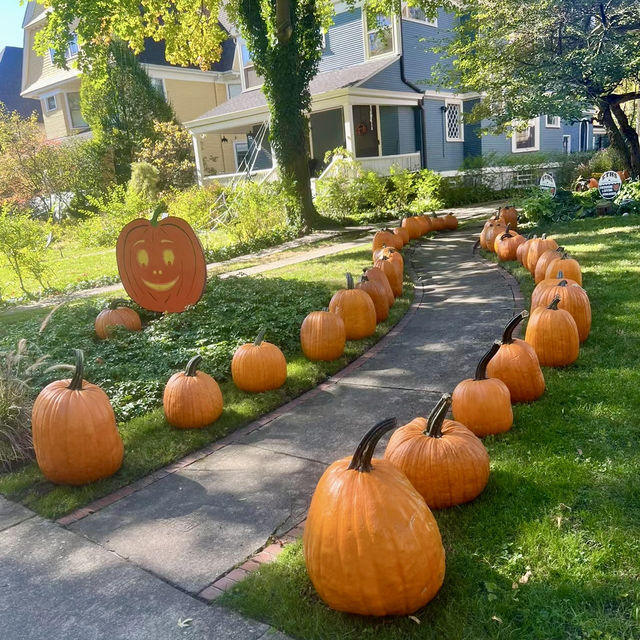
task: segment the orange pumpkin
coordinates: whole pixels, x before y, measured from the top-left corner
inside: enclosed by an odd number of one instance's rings
[[[184,372],[180,371],[172,375],[165,386],[163,397],[163,406],[166,419],[173,426],[181,429],[202,428],[216,421],[223,412],[223,397],[219,386],[213,377],[196,369],[203,358],[199,355],[189,359]]]
[[[556,296],[547,307],[538,307],[533,310],[526,330],[525,339],[534,349],[542,366],[559,367],[566,366],[574,362],[579,356],[579,335],[576,322],[568,311],[557,308],[561,298]]]
[[[561,256],[564,251],[564,247],[559,247],[555,249],[550,249],[541,254],[537,260],[533,275],[534,275],[534,282],[537,284],[541,282],[545,279],[546,270],[548,266],[552,261]]]
[[[320,311],[314,311],[308,314],[301,325],[300,334],[301,347],[305,356],[311,361],[332,361],[343,356],[346,339],[346,333],[343,320],[339,315],[332,313],[327,309]]]
[[[545,380],[535,350],[524,340],[513,338],[513,332],[520,322],[530,314],[525,310],[513,317],[504,330],[500,347],[487,366],[487,375],[491,378],[496,378],[502,380],[509,390],[512,403],[531,402],[539,398],[545,392]]]
[[[380,259],[384,256],[388,256],[391,255],[391,252],[396,250],[392,247],[390,247],[383,243],[382,247],[372,250],[372,261],[374,262],[379,259]]]
[[[386,293],[378,281],[373,280],[369,280],[367,276],[363,274],[360,281],[355,287],[366,292],[371,298],[375,308],[376,314],[376,322],[379,323],[387,319],[389,312],[389,305]]]
[[[382,435],[397,425],[394,418],[379,423],[366,434],[359,444],[354,455],[335,462],[324,472],[313,494],[303,534],[303,549],[307,572],[318,594],[330,608],[355,614],[377,616],[410,614],[429,602],[441,588],[445,572],[445,554],[437,524],[428,506],[403,473],[387,460],[372,458],[375,447]]]
[[[584,342],[587,338],[589,334],[591,325],[591,310],[589,298],[585,290],[574,282],[571,285],[566,279],[562,279],[557,284],[545,287],[536,298],[536,307],[534,307],[532,301],[532,309],[541,306],[546,307],[556,297],[561,298],[557,308],[567,310],[576,322],[580,343]]]
[[[500,219],[502,219],[505,224],[511,224],[511,229],[516,230],[517,228],[517,212],[516,208],[512,205],[507,205],[498,209],[498,215]]]
[[[329,310],[339,315],[344,323],[347,340],[358,340],[372,335],[376,328],[376,312],[374,304],[370,296],[364,291],[355,288],[351,273],[346,273],[347,288],[337,291],[330,301]]]
[[[532,242],[527,254],[527,259],[526,266],[532,275],[534,275],[537,262],[541,255],[548,250],[553,250],[559,248],[555,240],[546,237],[546,233],[540,238],[536,239]]]
[[[127,294],[143,308],[158,312],[183,312],[187,306],[196,304],[204,293],[207,273],[204,252],[199,240],[187,222],[181,218],[170,216],[158,221],[160,209],[157,209],[151,220],[139,218],[127,224],[119,235],[116,246],[116,256],[120,277]]]
[[[411,216],[402,219],[401,224],[402,228],[406,229],[406,230],[410,237],[410,239],[415,239],[419,238],[422,234],[422,227],[417,218]]]
[[[458,220],[456,216],[451,213],[447,213],[444,217],[445,223],[445,228],[450,230],[454,230],[458,228]]]
[[[502,234],[506,231],[506,225],[500,220],[496,220],[494,224],[487,229],[485,236],[486,249],[491,252],[495,252],[495,241],[498,236]]]
[[[486,221],[481,232],[479,240],[482,249],[489,250],[487,242],[487,232],[495,226],[498,221],[498,216],[497,215]]]
[[[534,234],[531,238],[527,239],[522,245],[518,247],[517,252],[517,259],[523,266],[526,265],[526,257],[529,249],[533,240],[537,239],[537,235]]]
[[[573,279],[564,278],[564,272],[558,271],[557,278],[543,279],[534,289],[531,296],[531,309],[541,306],[540,304],[540,300],[543,293],[547,288],[557,286],[561,281],[565,280],[568,285],[575,285],[580,286]]]
[[[488,378],[486,372],[488,363],[500,348],[500,342],[495,342],[479,361],[474,378],[461,381],[456,387],[452,395],[452,411],[455,420],[462,423],[476,435],[482,437],[487,435],[501,433],[509,430],[513,423],[513,416],[509,389],[502,380],[495,378]]]
[[[366,275],[368,279],[377,282],[384,291],[390,307],[395,303],[395,297],[388,279],[384,272],[380,269],[376,267],[365,268],[363,270],[364,275]]]
[[[403,244],[399,238],[389,230],[386,229],[376,232],[372,241],[372,250],[375,251],[383,246],[392,247],[396,249],[402,249]]]
[[[445,508],[468,502],[476,498],[484,489],[488,481],[490,468],[489,456],[482,442],[468,429],[460,423],[444,419],[451,403],[451,395],[444,394],[427,419],[419,417],[395,431],[390,438],[384,457],[406,475],[412,484],[422,496],[430,508]]]
[[[393,229],[393,233],[401,238],[403,245],[403,246],[409,243],[411,238],[410,238],[409,234],[405,228],[401,227],[396,227]]]
[[[510,223],[508,223],[504,233],[497,236],[494,243],[494,250],[497,256],[500,261],[511,261],[516,260],[517,247],[525,242],[525,238],[522,236],[510,230]]]
[[[262,392],[279,388],[285,383],[287,375],[287,363],[282,351],[274,344],[264,341],[265,329],[261,329],[253,343],[246,344],[239,346],[232,357],[231,368],[232,379],[239,389],[249,392]]]
[[[388,257],[384,256],[375,262],[374,266],[378,268],[386,275],[392,290],[395,297],[398,297],[402,295],[403,287],[403,273],[400,271],[398,263],[391,262]]]
[[[59,484],[84,485],[113,475],[122,465],[124,450],[123,442],[118,432],[114,413],[106,393],[99,387],[83,380],[84,357],[82,350],[76,350],[76,363],[74,375],[71,379],[53,381],[41,391],[34,403],[31,417],[34,448],[37,462],[44,476],[52,482]]]
[[[565,274],[565,277],[570,278],[582,287],[582,277],[580,265],[575,259],[570,258],[565,251],[561,256],[550,262],[545,273],[545,279],[553,278],[557,276],[558,272],[561,271]]]
[[[597,189],[599,186],[599,182],[595,177],[594,179],[593,177],[589,179],[588,186],[589,189],[593,189],[593,188]]]
[[[101,339],[106,339],[112,335],[114,327],[119,326],[123,327],[130,331],[141,331],[141,322],[139,314],[134,310],[129,307],[120,305],[125,301],[121,299],[115,299],[110,302],[107,307],[100,312],[96,318],[94,325],[96,335]]]
[[[433,213],[430,219],[432,230],[439,231],[443,230],[446,226],[446,222],[444,218],[438,216],[437,214]]]

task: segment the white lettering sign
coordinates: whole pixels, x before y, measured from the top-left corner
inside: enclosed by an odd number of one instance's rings
[[[614,199],[619,194],[622,184],[621,176],[615,171],[608,171],[602,174],[599,180],[598,187],[601,197],[605,199]]]
[[[552,174],[546,173],[541,176],[539,185],[541,190],[545,191],[549,191],[553,197],[555,197],[557,189],[555,180]]]

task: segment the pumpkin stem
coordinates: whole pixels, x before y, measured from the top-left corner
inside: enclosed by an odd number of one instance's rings
[[[324,312],[329,312],[329,308],[327,307],[323,307],[322,310]]]
[[[113,310],[120,306],[128,306],[130,302],[122,298],[116,298],[109,301],[109,302],[107,306],[108,309]]]
[[[482,357],[477,366],[474,380],[478,381],[487,379],[486,373],[486,369],[489,362],[497,352],[501,345],[501,341],[495,341],[486,353]]]
[[[555,286],[566,287],[568,286],[568,283],[566,279],[563,279]]]
[[[547,309],[554,310],[558,310],[558,305],[561,300],[560,296],[556,296],[553,300],[547,307]]]
[[[266,331],[266,327],[262,327],[259,331],[259,332],[254,342],[254,346],[260,346],[264,339],[264,338]]]
[[[83,351],[79,349],[74,349],[76,358],[75,369],[74,374],[68,387],[67,388],[71,390],[82,390],[83,377],[84,367],[84,356]]]
[[[152,226],[157,226],[159,221],[158,219],[161,214],[165,206],[164,202],[161,202],[154,208],[150,222]]]
[[[444,393],[432,411],[427,419],[427,426],[423,432],[423,434],[429,437],[438,438],[442,438],[442,426],[447,412],[451,404],[451,394]]]
[[[541,239],[545,239],[547,238],[547,234],[545,233],[543,233],[541,237]]]
[[[514,330],[521,321],[529,315],[528,310],[524,310],[512,318],[507,324],[504,329],[502,339],[502,344],[512,344],[514,340],[512,336]]]
[[[363,283],[368,281],[369,279],[366,274],[363,273],[361,276],[360,283]]]
[[[185,376],[192,377],[196,375],[198,366],[202,360],[202,355],[196,355],[189,360],[186,366],[185,371]]]
[[[568,259],[568,252],[564,251],[563,251],[561,255],[561,259],[564,260]]]
[[[511,225],[509,224],[511,223],[507,223],[507,225],[503,234],[502,234],[500,239],[505,239],[513,237],[510,232]]]
[[[371,460],[376,446],[383,435],[387,432],[396,428],[397,424],[396,418],[387,418],[377,424],[366,433],[358,445],[350,463],[348,469],[363,472],[370,472],[372,468]]]
[[[346,279],[347,287],[349,290],[354,288],[354,281],[351,273],[348,272],[344,275],[346,275]]]

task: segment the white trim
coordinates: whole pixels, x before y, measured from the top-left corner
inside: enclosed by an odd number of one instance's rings
[[[239,86],[240,88],[240,93],[234,95],[238,95],[243,92],[242,91],[242,83],[240,82],[228,82],[227,81],[226,86],[227,99],[231,99],[233,97],[230,92],[230,87],[233,86]]]
[[[512,135],[512,153],[523,153],[539,151],[540,149],[540,130],[541,118],[537,117],[529,120],[528,126],[535,126],[534,137],[534,147],[522,148],[518,149],[516,146],[517,142],[515,129],[513,130]]]
[[[64,92],[64,96],[66,107],[68,125],[68,129],[70,132],[77,131],[82,132],[90,129],[89,125],[85,122],[84,126],[75,127],[72,118],[72,114],[69,102],[69,97],[70,93],[78,93],[79,96],[80,94],[79,90],[74,92]],[[80,115],[84,122],[84,119],[81,112],[80,114]]]
[[[168,102],[168,97],[167,90],[165,82],[165,78],[157,76],[149,74],[148,73],[150,80],[159,80],[161,84],[161,91],[166,102],[167,100]],[[152,81],[152,85],[153,87],[153,83]]]
[[[433,20],[426,19],[422,20],[414,18],[407,17],[402,14],[403,10],[409,6],[404,0],[401,4],[401,14],[400,16],[402,20],[417,23],[423,26],[427,26],[435,28],[438,28],[438,19],[437,17]],[[412,7],[416,8],[420,9],[420,7]]]
[[[42,98],[45,105],[45,108],[47,113],[51,113],[58,110],[59,105],[58,104],[57,95],[59,94],[51,94]],[[48,99],[53,98],[55,106],[53,108],[49,108]]]
[[[448,111],[449,105],[457,105],[459,108],[459,126],[460,138],[450,138],[448,132],[447,111],[444,111],[443,113],[445,120],[445,142],[457,143],[464,142],[463,108],[463,101],[459,99],[445,99],[445,106]]]
[[[390,21],[392,47],[390,51],[377,55],[371,55],[369,48],[369,33],[374,31],[368,29],[366,13],[365,9],[361,9],[361,20],[363,32],[364,46],[364,58],[366,62],[387,58],[385,57],[398,56],[400,53],[399,38],[398,17],[395,15],[388,16]]]
[[[560,116],[553,116],[545,115],[545,128],[561,129],[561,121]],[[557,119],[557,124],[549,124],[550,118]]]
[[[202,71],[198,69],[180,68],[172,66],[144,63],[140,63],[150,77],[155,77],[165,79],[173,79],[178,80],[210,83],[215,82],[228,82],[230,77],[234,79],[240,75],[232,70],[222,72],[212,71]]]
[[[439,100],[446,99],[458,99],[464,101],[471,99],[479,98],[482,94],[476,92],[458,93],[452,91],[450,92],[443,91],[437,90],[425,90],[422,95],[427,99],[435,99]]]
[[[570,134],[563,134],[563,151],[564,149],[564,139],[567,138],[568,140],[567,148],[566,153],[568,154],[572,153],[572,135]]]
[[[238,157],[237,152],[237,145],[241,144],[246,146],[247,147],[246,151],[246,155],[248,155],[249,151],[249,144],[248,139],[244,141],[239,140],[233,141],[234,153],[234,160],[236,171],[237,173],[239,169]]]

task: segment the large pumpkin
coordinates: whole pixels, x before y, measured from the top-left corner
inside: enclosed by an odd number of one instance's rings
[[[363,268],[363,274],[370,280],[376,281],[384,291],[390,307],[395,303],[395,297],[388,279],[384,272],[377,267],[372,267],[366,268]]]
[[[505,224],[510,224],[512,230],[517,229],[517,211],[514,205],[508,205],[499,208],[498,212],[499,218],[503,220]]]
[[[397,227],[393,228],[393,233],[401,238],[403,245],[403,246],[409,243],[411,238],[410,237],[408,232],[405,228],[401,227]]]
[[[385,290],[383,288],[377,280],[369,280],[367,276],[363,274],[360,281],[356,286],[356,288],[366,292],[370,297],[374,305],[376,313],[376,322],[379,323],[387,319],[389,312],[389,304]]]
[[[481,231],[479,240],[481,248],[487,250],[489,249],[487,242],[486,236],[490,229],[494,227],[498,221],[498,217],[496,213],[496,215],[485,222],[482,231]]]
[[[550,262],[546,270],[544,279],[555,278],[560,271],[564,272],[565,277],[570,278],[582,287],[582,277],[580,265],[577,260],[570,258],[566,252]]]
[[[184,372],[180,371],[172,375],[165,386],[163,397],[163,406],[166,419],[173,426],[180,429],[199,428],[204,427],[216,421],[222,413],[223,407],[223,397],[218,384],[213,377],[196,369],[203,358],[199,354],[190,359]]]
[[[531,296],[531,310],[541,305],[540,300],[545,290],[549,287],[554,287],[564,280],[569,285],[578,285],[574,280],[568,278],[564,278],[564,272],[559,271],[556,278],[545,279],[538,283],[534,289]]]
[[[486,249],[491,252],[495,252],[495,241],[498,236],[502,234],[506,231],[506,226],[502,220],[496,220],[487,230],[485,236]]]
[[[560,257],[564,251],[564,247],[558,247],[555,249],[550,249],[541,254],[537,260],[533,275],[535,284],[538,284],[545,279],[546,270],[549,264],[555,259]]]
[[[547,307],[538,307],[533,310],[526,330],[525,339],[534,349],[542,366],[559,367],[566,366],[574,362],[579,356],[579,335],[577,326],[575,321],[569,312],[558,308],[560,298],[556,296]]]
[[[204,252],[199,240],[187,222],[181,218],[170,216],[158,221],[159,208],[150,220],[140,218],[132,221],[122,229],[116,244],[116,255],[119,273],[124,287],[130,297],[143,308],[158,312],[181,312],[188,306],[198,302],[205,290],[207,273]]]
[[[411,614],[431,600],[441,587],[445,572],[445,554],[437,524],[428,506],[403,473],[387,460],[372,458],[375,447],[382,435],[397,426],[394,418],[379,423],[364,436],[353,455],[333,463],[323,474],[313,495],[304,530],[303,541],[304,558],[309,576],[320,597],[333,609],[356,614],[378,616]]]
[[[512,261],[516,260],[516,255],[518,246],[525,242],[525,238],[521,235],[511,230],[509,222],[504,232],[496,237],[494,244],[494,250],[497,256],[500,261]]]
[[[314,311],[308,314],[301,325],[300,334],[301,347],[305,356],[311,361],[332,361],[343,356],[346,339],[346,335],[344,323],[341,317],[325,308],[321,311]]]
[[[456,216],[451,213],[447,213],[444,217],[445,223],[445,228],[450,230],[454,230],[458,228],[458,220]]]
[[[487,376],[499,379],[509,388],[512,403],[531,402],[539,398],[545,392],[545,380],[535,351],[525,340],[513,338],[513,332],[520,322],[530,314],[525,310],[512,318],[506,326],[504,330],[500,347],[496,354],[492,357],[487,366]]]
[[[231,364],[232,379],[239,389],[249,392],[261,392],[276,389],[282,386],[286,380],[287,374],[287,364],[284,355],[277,346],[263,340],[266,329],[261,329],[253,343],[241,345],[234,353]]]
[[[376,328],[376,312],[374,304],[367,292],[355,288],[351,273],[346,273],[347,288],[337,291],[331,299],[329,306],[330,311],[339,315],[344,323],[347,340],[358,340],[372,335]]]
[[[123,327],[130,331],[141,331],[141,320],[139,314],[134,310],[127,306],[123,306],[124,300],[120,299],[114,299],[97,316],[94,324],[94,328],[97,336],[101,339],[106,339],[112,335],[114,327],[119,326]]]
[[[398,297],[402,295],[403,287],[403,273],[398,263],[391,262],[388,257],[384,256],[375,262],[374,266],[380,269],[386,276],[388,280],[395,297]]]
[[[444,419],[451,402],[451,396],[445,393],[427,419],[419,417],[395,431],[390,438],[384,457],[406,475],[430,508],[445,508],[471,501],[481,493],[488,482],[490,466],[489,456],[482,442],[468,429],[460,423]]]
[[[524,266],[526,266],[526,260],[529,249],[533,240],[537,239],[537,235],[534,235],[526,240],[522,245],[518,247],[517,252],[517,260]]]
[[[403,245],[402,241],[391,231],[386,229],[376,232],[372,241],[372,252],[385,246],[391,247],[397,249],[401,249]]]
[[[406,230],[410,237],[410,239],[415,239],[419,238],[422,234],[422,227],[417,218],[412,216],[402,218],[401,224],[402,228],[406,229]]]
[[[121,467],[124,449],[122,440],[118,432],[114,413],[106,393],[99,387],[83,380],[84,357],[82,350],[76,350],[76,367],[72,378],[52,382],[43,389],[35,400],[32,411],[32,422],[33,440],[37,463],[45,477],[52,482],[60,484],[83,485],[111,476]]]
[[[556,241],[551,238],[547,238],[545,233],[541,238],[535,239],[531,244],[527,253],[527,259],[526,266],[532,275],[534,275],[537,262],[540,256],[547,251],[557,249],[558,245]]]
[[[487,365],[500,348],[500,342],[495,342],[483,356],[477,365],[475,377],[461,381],[456,387],[452,395],[452,411],[454,419],[468,428],[476,435],[480,437],[504,432],[510,429],[513,423],[513,416],[509,389],[502,380],[487,377]]]

